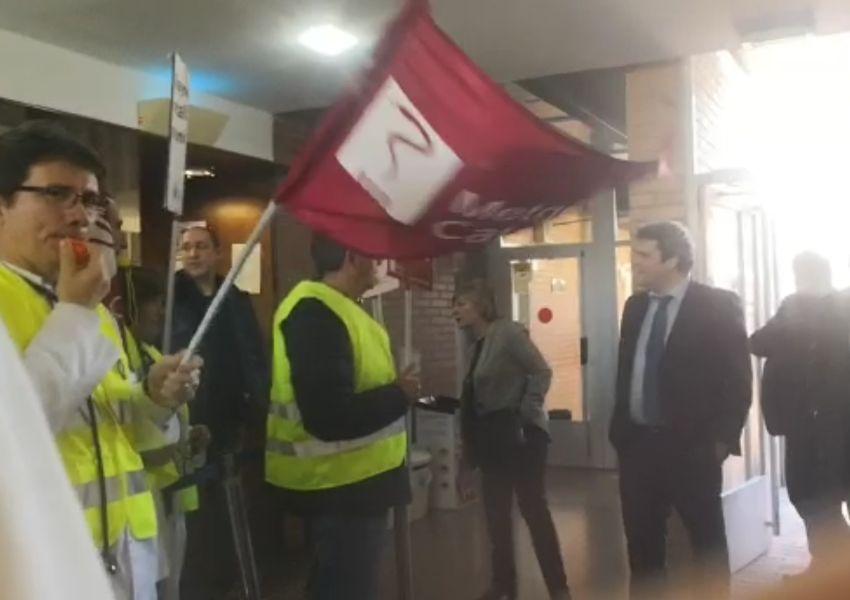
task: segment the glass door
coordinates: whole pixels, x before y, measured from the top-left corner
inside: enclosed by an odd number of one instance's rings
[[[753,200],[753,196],[745,182],[704,183],[700,190],[700,205],[703,227],[703,276],[708,284],[735,292],[740,298],[748,334],[765,324],[775,303],[775,284],[772,244],[768,220],[764,212]],[[729,458],[724,464],[724,505],[726,513],[732,566],[745,564],[767,549],[769,538],[764,524],[772,524],[775,532],[779,527],[779,505],[778,448],[776,440],[769,436],[764,425],[759,395],[760,387],[760,364],[753,358],[753,403],[742,434],[742,456]]]
[[[512,318],[525,326],[535,344],[540,350],[553,372],[552,382],[546,401],[546,408],[553,418],[574,421],[584,421],[587,412],[584,395],[583,372],[586,361],[586,339],[583,335],[581,285],[581,254],[577,256],[546,259],[520,259],[511,261],[512,287]]]

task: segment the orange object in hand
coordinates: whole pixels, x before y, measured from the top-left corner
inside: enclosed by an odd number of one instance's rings
[[[88,248],[83,241],[76,239],[70,239],[71,248],[74,254],[75,260],[77,265],[82,267],[88,263],[90,256]]]

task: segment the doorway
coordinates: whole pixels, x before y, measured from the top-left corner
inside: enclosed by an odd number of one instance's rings
[[[714,172],[699,177],[700,240],[701,278],[709,285],[735,292],[741,301],[747,331],[752,332],[763,326],[775,309],[776,301],[775,253],[770,221],[752,189],[750,178],[743,172]],[[780,523],[780,478],[778,441],[768,435],[763,419],[759,394],[761,375],[759,362],[753,357],[753,402],[742,432],[742,455],[729,457],[724,464],[723,499],[731,567],[735,572],[769,550],[771,529],[778,534]]]
[[[618,248],[616,211],[613,192],[601,195],[585,205],[574,207],[555,220],[505,236],[490,254],[489,275],[501,314],[523,324],[553,371],[552,383],[546,401],[552,440],[549,455],[550,465],[576,467],[611,468],[615,466],[614,454],[607,440],[608,423],[613,409],[620,307],[630,293],[630,254],[627,247]]]

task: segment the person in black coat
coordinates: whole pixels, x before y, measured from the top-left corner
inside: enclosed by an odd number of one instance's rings
[[[740,437],[751,402],[752,372],[742,311],[736,294],[690,281],[689,274],[693,264],[693,246],[687,230],[677,223],[663,222],[642,227],[634,238],[632,252],[635,285],[642,290],[627,300],[622,320],[615,407],[608,435],[619,456],[621,502],[631,571],[631,597],[659,597],[666,569],[666,522],[672,508],[676,509],[689,533],[700,572],[717,587],[716,598],[726,595],[729,581],[728,553],[720,494],[722,489],[722,464],[729,454],[740,454]]]
[[[836,292],[832,287],[830,265],[823,257],[807,252],[797,256],[793,264],[797,292],[786,298],[773,318],[750,338],[752,354],[766,358],[762,381],[762,404],[766,425],[770,434],[786,436],[785,470],[789,497],[805,523],[813,567],[832,558],[832,541],[850,542],[850,532],[842,514],[842,505],[850,496],[850,463],[848,459],[850,424],[850,335],[847,296]]]
[[[248,295],[234,286],[228,293],[199,348],[199,353],[208,367],[201,378],[195,400],[189,404],[191,425],[206,425],[212,435],[207,454],[208,471],[213,478],[199,485],[200,510],[189,514],[187,562],[181,597],[191,600],[212,600],[225,597],[235,583],[235,557],[224,490],[219,480],[225,455],[244,451],[247,440],[246,433],[260,428],[268,406],[269,372],[258,324]],[[222,256],[219,242],[212,229],[197,226],[184,229],[181,238],[181,254],[183,269],[176,274],[172,338],[172,347],[178,350],[187,347],[222,282],[216,271]]]

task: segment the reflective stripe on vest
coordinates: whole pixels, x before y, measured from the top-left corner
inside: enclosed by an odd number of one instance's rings
[[[405,418],[401,419],[367,436],[352,440],[329,442],[317,439],[305,430],[300,412],[295,401],[285,340],[280,327],[299,301],[310,298],[320,301],[338,317],[346,329],[352,348],[355,394],[391,384],[397,379],[387,332],[357,304],[332,288],[320,282],[302,282],[285,298],[275,313],[273,335],[274,347],[272,391],[267,424],[266,480],[281,488],[306,491],[335,488],[358,482],[403,465],[406,449]]]
[[[327,442],[317,439],[301,442],[287,442],[274,439],[267,441],[267,451],[285,455],[302,457],[306,458],[328,456],[347,452],[368,446],[374,443],[406,432],[406,419],[404,417],[370,435],[350,440],[331,442]]]
[[[147,475],[145,471],[138,471],[105,478],[106,499],[108,503],[116,502],[120,500],[126,495],[142,494],[148,490]],[[74,487],[83,509],[99,508],[101,503],[100,492],[100,482],[97,480]]]
[[[141,459],[133,445],[128,419],[133,412],[128,404],[136,401],[142,392],[139,385],[132,378],[126,356],[121,350],[119,360],[92,392],[92,399],[98,422],[98,437],[101,443],[104,472],[107,484],[108,544],[113,546],[127,528],[136,539],[143,540],[154,537],[157,532],[156,514],[153,499],[144,481],[136,476],[143,468]],[[0,264],[0,314],[17,348],[22,354],[42,328],[52,309],[47,300],[40,295],[19,275]],[[55,437],[68,477],[85,505],[99,500],[98,468],[91,428],[86,419],[85,398],[80,398],[81,411],[74,412],[69,421]],[[101,320],[101,331],[120,351],[122,346],[117,326],[108,311],[101,304],[97,310]],[[85,507],[84,514],[96,544],[100,548],[103,538],[100,505]]]

